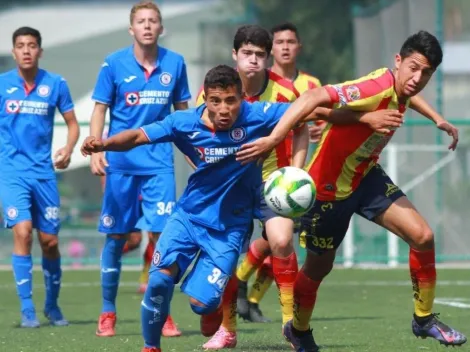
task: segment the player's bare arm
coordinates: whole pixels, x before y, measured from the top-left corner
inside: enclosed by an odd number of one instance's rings
[[[293,143],[292,166],[300,168],[304,166],[307,154],[309,141],[309,136],[308,125],[304,124],[303,126],[294,130]]]
[[[84,156],[91,155],[95,153],[99,153],[105,151],[126,151],[138,146],[149,143],[149,140],[145,133],[142,129],[134,129],[130,130],[126,130],[104,140],[104,141],[94,136],[90,136],[86,138],[81,147],[81,151]]]
[[[183,101],[185,102],[178,102],[173,104],[174,109],[177,110],[187,110],[189,107],[189,105],[187,101]]]
[[[71,156],[74,148],[78,140],[80,134],[80,130],[74,110],[66,111],[62,115],[68,129],[67,141],[66,145],[58,150],[57,151],[54,156],[54,166],[58,169],[66,169],[69,165],[71,160]]]
[[[105,120],[106,112],[108,108],[108,105],[99,102],[95,102],[95,104],[90,123],[90,135],[98,139],[101,139],[103,132]],[[101,152],[91,155],[90,167],[91,171],[94,175],[103,176],[106,174],[105,169],[108,165],[104,155],[105,154]]]
[[[453,139],[449,147],[450,150],[455,150],[458,143],[458,129],[450,123],[437,112],[420,96],[417,95],[410,98],[410,108],[414,110],[427,118],[435,123],[438,128],[446,132]]]

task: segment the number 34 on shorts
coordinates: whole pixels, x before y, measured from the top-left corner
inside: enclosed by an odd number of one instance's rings
[[[164,215],[166,214],[171,215],[174,209],[176,203],[174,202],[167,202],[169,203],[162,202],[158,202],[157,205],[157,214],[160,215]]]

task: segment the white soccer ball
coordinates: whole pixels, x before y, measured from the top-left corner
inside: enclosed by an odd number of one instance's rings
[[[284,167],[273,172],[268,178],[265,183],[264,190],[264,194],[265,200],[270,209],[282,216],[292,218],[299,217],[311,209],[315,201],[316,195],[316,188],[314,182],[308,173],[300,168],[292,167]]]

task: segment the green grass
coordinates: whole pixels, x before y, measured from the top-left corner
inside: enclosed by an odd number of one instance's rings
[[[320,289],[317,305],[311,325],[318,343],[324,347],[324,351],[355,352],[440,351],[444,349],[436,341],[416,339],[411,333],[410,324],[412,309],[411,287],[408,283],[408,274],[406,270],[335,270]],[[140,334],[140,295],[136,294],[138,272],[124,272],[118,299],[118,315],[117,336],[112,338],[99,338],[94,335],[97,317],[100,311],[99,271],[65,271],[63,277],[64,286],[61,295],[61,306],[66,316],[71,322],[71,326],[63,328],[49,327],[42,315],[40,319],[44,326],[36,330],[19,329],[19,310],[11,272],[0,272],[0,309],[1,313],[0,330],[0,351],[16,352],[45,351],[95,352],[100,351],[120,352],[129,351],[140,351],[142,340]],[[273,323],[262,325],[239,322],[238,347],[233,351],[291,351],[281,336],[280,310],[275,289],[271,288],[262,304],[264,314],[274,319]],[[202,350],[201,346],[206,340],[199,332],[199,317],[192,313],[186,297],[176,289],[171,312],[184,333],[181,338],[163,339],[162,346],[164,352],[186,352]],[[468,270],[439,270],[439,278],[447,283],[437,288],[437,298],[470,298],[470,286]],[[469,310],[440,305],[436,305],[435,310],[442,313],[440,318],[470,335]],[[44,292],[40,273],[35,271],[35,284],[34,297],[39,312],[42,307]],[[455,286],[452,281],[466,281]],[[461,351],[468,350],[465,346]]]

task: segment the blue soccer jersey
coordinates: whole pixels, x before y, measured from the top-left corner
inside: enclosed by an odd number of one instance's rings
[[[190,177],[186,188],[178,203],[178,207],[182,208],[193,222],[220,231],[232,226],[247,224],[252,221],[255,206],[259,203],[258,188],[261,182],[261,167],[256,163],[251,163],[244,165],[235,160],[235,155],[242,145],[261,137],[269,135],[289,105],[280,103],[258,103],[250,104],[243,101],[238,119],[230,130],[213,132],[203,122],[201,118],[205,107],[205,103],[196,109],[172,113],[164,120],[142,127],[149,140],[154,143],[172,141],[185,154],[190,157],[197,168]]]
[[[35,79],[35,86],[28,90],[23,80],[16,69],[10,71],[0,75],[0,102],[1,106],[0,119],[0,156],[1,172],[3,176],[12,174],[23,177],[41,179],[54,179],[55,175],[51,157],[51,148],[53,132],[54,119],[56,108],[63,114],[73,109],[73,104],[69,89],[66,82],[61,76],[39,69]]]
[[[136,61],[132,46],[113,53],[105,59],[98,77],[92,98],[97,102],[107,104],[110,109],[110,124],[109,137],[127,129],[133,129],[162,120],[170,114],[172,104],[191,100],[189,89],[185,62],[182,56],[163,47],[158,47],[158,56],[155,70],[149,73]],[[109,171],[134,175],[149,175],[158,173],[173,172],[173,151],[170,143],[162,143],[142,146],[127,152],[108,152],[106,156],[109,164]]]

